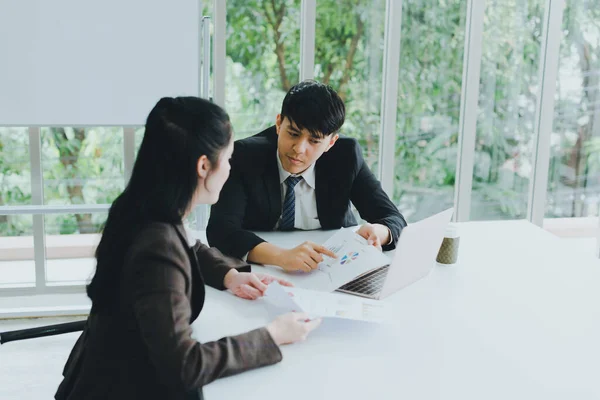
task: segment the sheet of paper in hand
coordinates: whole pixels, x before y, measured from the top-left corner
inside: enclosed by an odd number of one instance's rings
[[[277,282],[273,282],[268,287],[264,298],[268,302],[281,313],[294,311],[308,313],[311,318],[340,318],[380,323],[387,321],[389,314],[389,308],[387,303],[368,299],[336,293],[329,293],[297,288],[280,286]]]
[[[335,253],[338,257],[335,259],[324,255],[324,261],[318,265],[318,270],[322,273],[328,275],[334,290],[364,273],[389,264],[391,259],[373,246],[368,244],[366,239],[359,235],[351,229],[342,228],[326,241],[323,245]]]

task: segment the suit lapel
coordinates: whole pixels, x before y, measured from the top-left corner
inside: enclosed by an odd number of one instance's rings
[[[273,229],[281,214],[281,209],[282,203],[281,196],[281,192],[279,180],[279,174],[276,157],[277,156],[274,150],[275,154],[267,159],[263,176],[264,185],[266,190],[269,207],[269,225],[268,229]]]
[[[320,164],[318,160],[315,166],[315,189],[317,212],[321,226],[325,229],[329,228],[331,225],[331,215],[332,215],[330,206],[332,203],[330,197],[330,184],[328,175],[326,174],[327,168]]]
[[[192,308],[190,323],[194,321],[198,316],[203,308],[203,304],[205,299],[204,282],[197,257],[193,247],[189,247],[187,240],[187,234],[181,224],[175,224],[174,226],[182,243],[187,251],[190,260],[191,272],[191,302]]]

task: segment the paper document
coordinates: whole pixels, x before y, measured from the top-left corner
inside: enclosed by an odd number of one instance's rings
[[[368,244],[366,240],[351,229],[341,228],[322,245],[337,254],[337,259],[323,255],[324,261],[318,264],[318,268],[309,273],[301,271],[293,272],[286,272],[277,267],[268,267],[268,273],[288,280],[298,287],[322,291],[331,292],[366,272],[387,265],[391,262],[390,258],[373,246]]]
[[[294,311],[299,312],[306,312],[312,317],[341,318],[379,323],[384,322],[388,319],[389,309],[386,303],[373,300],[335,293],[329,293],[297,288],[280,286],[277,282],[273,282],[268,287],[265,293],[265,299],[282,313]]]

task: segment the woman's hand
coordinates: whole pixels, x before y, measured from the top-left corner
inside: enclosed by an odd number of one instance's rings
[[[269,324],[266,328],[277,345],[282,345],[294,343],[300,341],[304,341],[310,332],[317,328],[321,323],[321,318],[310,320],[309,321],[307,313],[299,313],[291,312],[278,317]]]
[[[227,289],[231,290],[234,295],[246,299],[253,300],[263,296],[269,284],[275,281],[284,286],[293,286],[290,282],[265,274],[240,272],[232,268],[225,276],[224,281],[224,285]]]

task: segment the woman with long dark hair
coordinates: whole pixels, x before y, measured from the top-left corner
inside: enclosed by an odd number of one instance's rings
[[[218,106],[198,97],[162,98],[148,115],[144,137],[128,184],[124,191],[112,204],[96,254],[97,262],[96,272],[86,291],[93,304],[86,326],[70,355],[63,372],[64,378],[55,397],[63,399],[202,399],[201,387],[218,378],[279,362],[282,356],[278,346],[302,340],[319,324],[319,320],[308,321],[306,315],[293,313],[280,316],[264,328],[202,344],[191,338],[191,325],[203,308],[206,284],[219,289],[229,289],[237,296],[248,299],[259,298],[275,278],[250,272],[250,266],[239,260],[223,256],[218,250],[207,247],[198,242],[191,246],[181,222],[196,204],[214,204],[229,174],[229,162],[233,149],[232,131],[228,115]]]

